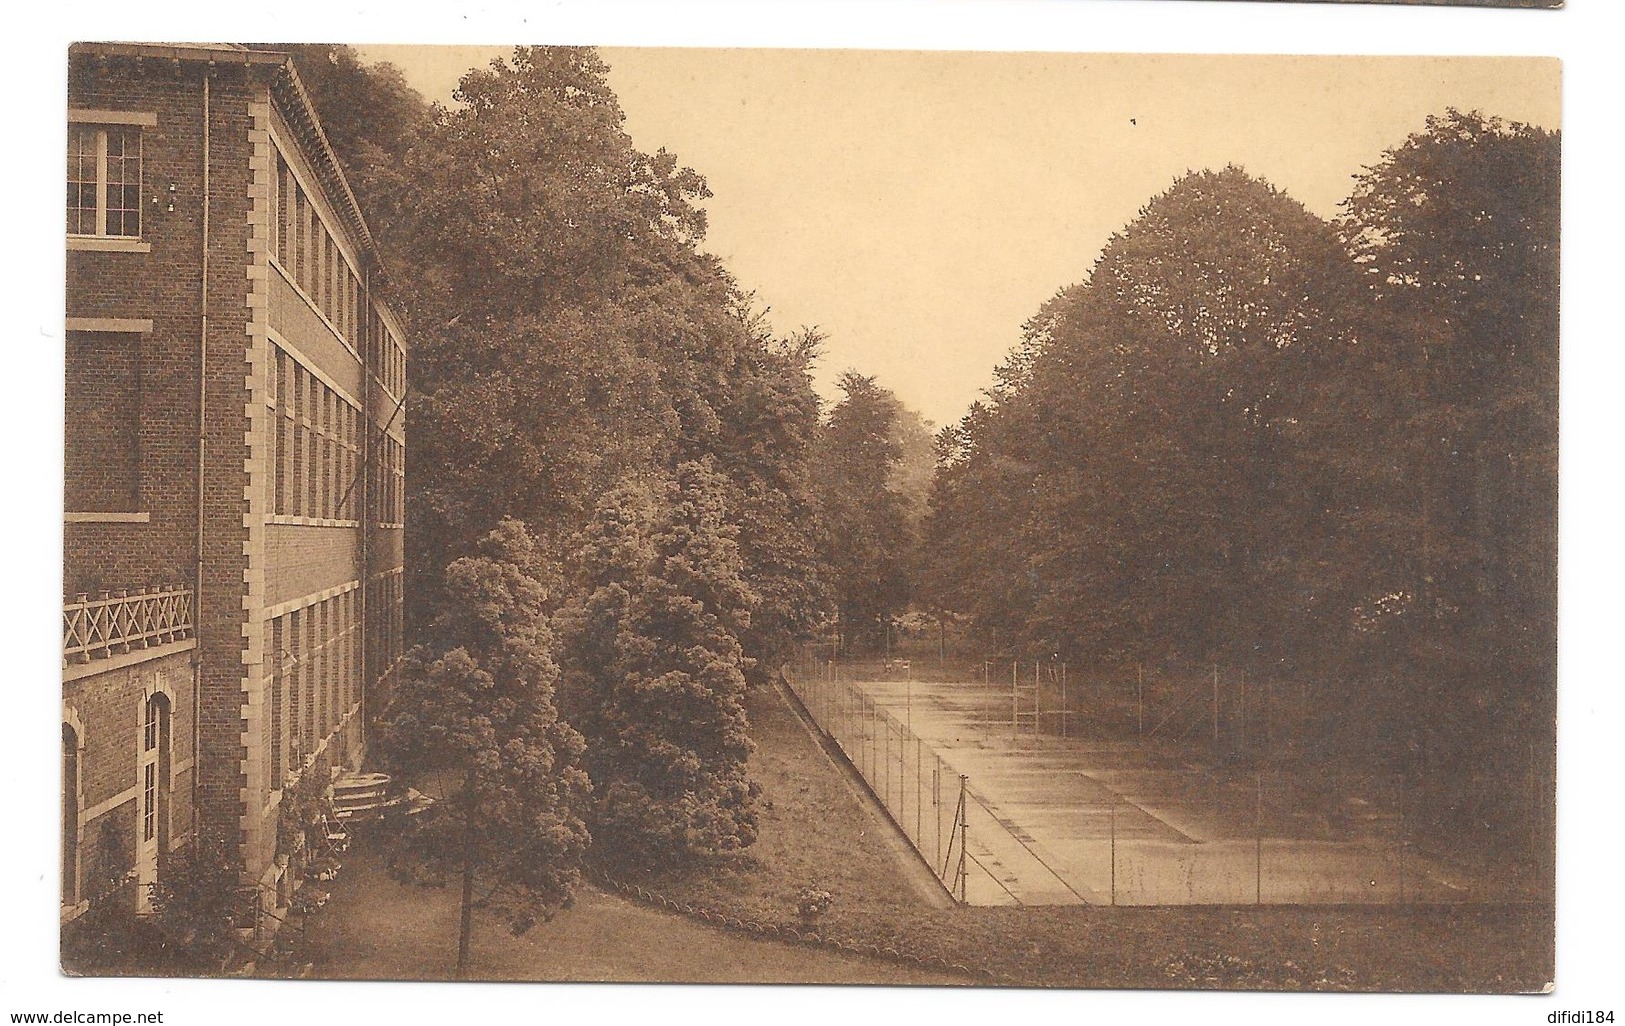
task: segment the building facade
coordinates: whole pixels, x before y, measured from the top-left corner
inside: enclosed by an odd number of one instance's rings
[[[401,324],[378,295],[382,277],[376,247],[291,63],[284,55],[226,45],[80,44],[68,53],[62,908],[67,921],[102,897],[144,908],[170,854],[199,839],[222,842],[240,863],[246,900],[268,911],[286,903],[297,880],[299,827],[287,821],[296,798],[320,792],[339,768],[360,766],[366,729],[401,654],[406,358]]]

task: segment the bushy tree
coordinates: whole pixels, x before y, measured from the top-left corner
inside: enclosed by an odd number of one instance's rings
[[[164,950],[148,954],[169,958],[182,970],[202,974],[217,973],[240,954],[236,931],[238,915],[243,911],[238,865],[224,843],[216,839],[202,839],[169,856],[152,897],[155,927],[153,937]]]
[[[879,647],[891,617],[905,608],[913,591],[910,571],[914,548],[910,524],[911,500],[894,487],[903,453],[898,424],[903,408],[895,396],[871,377],[848,371],[838,382],[845,396],[831,411],[819,435],[814,463],[814,477],[822,513],[822,558],[828,570],[838,614],[842,649],[858,646]]]
[[[729,518],[737,527],[742,573],[755,597],[748,622],[736,632],[747,657],[747,680],[760,685],[775,677],[801,640],[826,618],[830,597],[816,545],[819,512],[814,490],[811,463],[819,425],[819,406],[809,370],[821,351],[822,335],[806,328],[784,339],[774,338],[759,314],[742,317],[755,341],[741,353],[739,368],[731,377],[730,401],[719,408],[721,430],[713,448],[716,467],[725,475],[728,489],[725,497]]]
[[[462,891],[458,973],[467,970],[476,883],[487,889],[480,900],[499,910],[517,933],[569,904],[589,838],[583,819],[590,793],[588,778],[578,764],[584,746],[580,735],[559,717],[553,699],[558,672],[551,655],[553,641],[545,610],[547,597],[538,577],[539,552],[523,525],[510,518],[482,541],[479,554],[457,560],[446,570],[444,613],[427,631],[427,642],[409,652],[380,730],[380,743],[395,772],[437,800],[430,810],[412,819],[397,852],[397,868],[420,882],[441,884],[460,876]]]
[[[1014,645],[1025,637],[1028,612],[1035,606],[1035,580],[1024,570],[1025,533],[1030,529],[1028,499],[1034,466],[1031,448],[1040,436],[1032,427],[1032,366],[1048,339],[1056,308],[1068,298],[1064,292],[1051,299],[1024,327],[1021,341],[994,370],[995,384],[958,423],[946,426],[936,435],[936,468],[928,498],[928,512],[922,526],[920,599],[930,609],[965,614],[982,643],[1002,648]]]
[[[722,496],[727,483],[708,463],[684,463],[671,481],[629,482],[604,496],[583,536],[577,556],[582,598],[560,613],[568,707],[588,733],[588,761],[598,789],[592,818],[601,858],[645,864],[674,863],[735,852],[755,842],[757,788],[747,777],[746,763],[751,751],[744,705],[746,660],[737,638],[748,625],[753,596],[740,575],[740,559]]]
[[[1320,353],[1349,347],[1342,307],[1354,293],[1354,274],[1331,227],[1273,188],[1234,167],[1184,176],[1109,241],[1086,282],[1061,292],[1033,320],[993,394],[953,434],[946,435],[931,524],[943,541],[931,578],[949,601],[1007,605],[991,621],[1026,646],[1099,658],[1152,651],[1188,658],[1284,658],[1292,649],[1288,628],[1307,617],[1299,573],[1312,558],[1316,528],[1293,469],[1309,394],[1307,374]],[[995,537],[979,538],[985,524],[1000,527]]]
[[[819,413],[807,370],[819,347],[814,332],[778,339],[715,258],[700,253],[707,185],[668,153],[645,154],[631,144],[601,56],[587,48],[526,47],[464,77],[451,107],[412,107],[388,66],[362,67],[346,47],[294,47],[295,58],[345,167],[361,169],[356,189],[389,259],[394,297],[412,320],[413,472],[408,479],[409,616],[414,626],[429,621],[440,603],[442,571],[507,515],[528,524],[555,570],[566,558],[561,544],[587,521],[598,498],[624,478],[666,474],[682,462],[709,459],[727,479],[726,496],[744,566],[756,586],[759,605],[741,638],[759,680],[774,671],[823,605],[810,533],[815,518],[805,462]]]
[[[1476,796],[1454,796],[1460,820],[1480,824],[1509,816],[1501,782],[1509,766],[1490,752],[1550,751],[1555,696],[1558,336],[1559,139],[1555,133],[1452,109],[1388,152],[1359,179],[1339,222],[1351,253],[1363,268],[1384,363],[1373,405],[1394,429],[1378,453],[1385,471],[1371,489],[1386,511],[1387,543],[1370,551],[1402,554],[1374,568],[1377,586],[1363,604],[1356,654],[1391,680],[1388,701],[1416,758],[1435,771],[1434,779],[1481,780]],[[1404,686],[1403,678],[1429,680],[1431,687]]]

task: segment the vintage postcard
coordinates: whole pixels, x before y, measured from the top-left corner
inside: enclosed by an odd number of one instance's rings
[[[85,41],[66,52],[66,259],[60,881],[61,965],[67,975],[1484,993],[1542,992],[1554,978],[1560,63],[1549,58],[1263,56]]]

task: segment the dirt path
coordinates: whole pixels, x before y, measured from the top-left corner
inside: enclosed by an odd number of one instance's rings
[[[543,981],[850,984],[963,986],[966,979],[825,950],[753,937],[705,925],[680,915],[659,911],[591,887],[583,887],[573,908],[517,938],[490,917],[476,912],[473,945],[473,976],[480,979]],[[333,979],[446,979],[452,976],[456,952],[457,889],[421,889],[391,879],[375,857],[352,852],[339,879],[332,885],[333,899],[314,919],[307,935],[306,958],[314,962],[314,976]]]

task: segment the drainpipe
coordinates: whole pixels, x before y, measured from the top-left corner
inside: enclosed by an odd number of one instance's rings
[[[208,299],[210,224],[210,120],[211,114],[210,81],[214,65],[211,60],[204,74],[202,89],[202,189],[199,366],[198,374],[197,481],[194,623],[193,752],[192,811],[194,845],[202,842],[201,778],[203,765],[201,748],[202,734],[202,695],[204,660],[202,625],[205,550],[204,539],[205,511],[205,457],[207,374],[207,350],[209,326]]]

